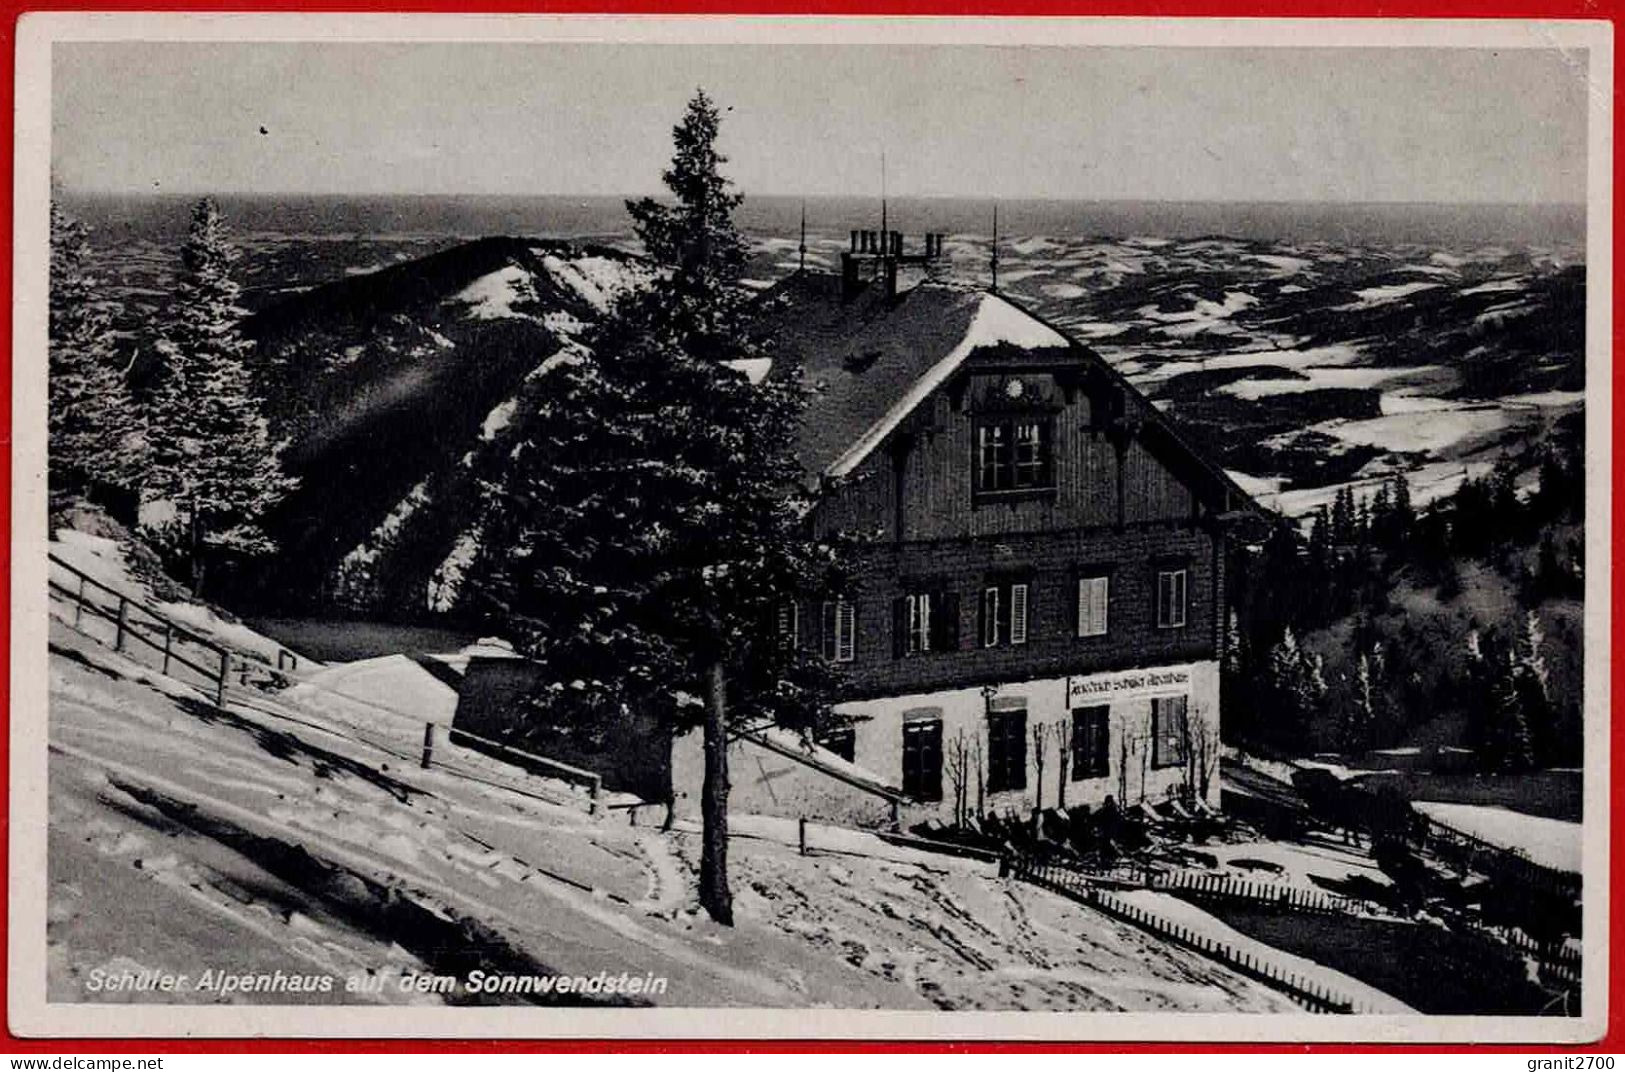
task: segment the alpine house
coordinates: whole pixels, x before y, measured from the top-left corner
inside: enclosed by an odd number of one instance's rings
[[[748,369],[757,376],[799,364],[813,392],[798,447],[821,492],[810,520],[818,534],[865,533],[851,591],[785,606],[779,620],[788,642],[814,646],[846,671],[835,725],[815,751],[826,762],[902,791],[909,822],[966,809],[1024,813],[1035,807],[1200,798],[1216,806],[1227,527],[1254,506],[1240,487],[1181,440],[1168,419],[1096,353],[996,290],[971,289],[930,279],[943,237],[927,235],[924,255],[906,255],[897,232],[854,232],[839,275],[800,271],[762,294],[758,324],[777,341],[773,369]],[[734,763],[734,807],[805,814],[811,805],[760,763]],[[815,811],[845,819],[840,807],[822,799]]]

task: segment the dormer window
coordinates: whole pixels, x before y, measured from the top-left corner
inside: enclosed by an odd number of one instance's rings
[[[976,424],[975,487],[978,494],[1047,489],[1054,487],[1051,420],[1048,416],[1019,416],[1008,418],[981,419]]]

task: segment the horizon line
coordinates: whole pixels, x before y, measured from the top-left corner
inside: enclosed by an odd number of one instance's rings
[[[1124,196],[1074,195],[900,194],[887,197],[893,201],[1017,203],[1077,203],[1163,205],[1234,205],[1549,208],[1588,209],[1587,199],[1540,201],[1494,200],[1363,199],[1204,197],[1151,198]],[[291,198],[353,199],[372,198],[632,200],[663,195],[649,192],[603,193],[571,192],[367,191],[255,190],[151,190],[135,188],[78,189],[53,190],[52,197],[243,198]],[[872,192],[832,193],[765,192],[744,194],[745,200],[756,199],[822,201],[845,200],[880,200]]]

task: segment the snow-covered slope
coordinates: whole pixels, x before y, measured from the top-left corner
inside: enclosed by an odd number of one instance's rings
[[[322,1002],[473,1001],[472,994],[402,995],[395,980],[425,971],[463,978],[475,968],[527,973],[650,972],[669,981],[658,1002],[683,1006],[719,1005],[1177,1011],[1292,1011],[1281,995],[1055,895],[996,878],[990,865],[917,853],[850,831],[813,832],[814,854],[799,856],[792,830],[742,817],[730,852],[738,926],[711,924],[695,903],[698,834],[628,825],[626,811],[592,818],[579,794],[443,744],[430,771],[415,763],[416,723],[358,729],[337,713],[289,696],[240,695],[222,712],[182,685],[148,686],[148,672],[58,622],[51,625],[49,983],[51,1000],[216,1001],[220,995],[194,988],[200,969],[335,977],[336,988],[297,997]],[[157,969],[193,975],[194,987],[165,995],[91,993],[86,986],[98,971]],[[239,993],[231,1000],[281,1002],[289,996]],[[372,989],[345,991],[349,978],[379,980]]]
[[[1576,874],[1581,873],[1582,824],[1526,814],[1494,806],[1424,801],[1415,801],[1413,807],[1446,826],[1494,845],[1519,852],[1535,863],[1545,867]]]
[[[470,535],[472,486],[483,459],[503,449],[520,394],[539,389],[548,369],[582,351],[582,338],[620,296],[649,283],[653,274],[643,262],[612,249],[561,242],[494,237],[460,245],[423,258],[319,286],[264,310],[250,322],[278,402],[273,418],[290,445],[285,458],[300,484],[271,520],[282,547],[274,568],[260,580],[260,602],[282,603],[294,612],[314,607],[413,614],[451,606]]]

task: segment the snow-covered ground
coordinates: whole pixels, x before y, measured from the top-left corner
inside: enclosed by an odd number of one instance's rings
[[[739,815],[730,855],[738,926],[711,924],[695,903],[698,834],[628,825],[626,811],[590,817],[578,790],[519,774],[442,742],[434,768],[419,769],[408,723],[360,732],[344,718],[290,695],[260,697],[244,691],[221,712],[183,684],[168,682],[57,622],[52,622],[49,984],[52,1000],[80,1001],[94,969],[273,971],[378,977],[451,969],[443,951],[380,904],[399,901],[478,941],[453,943],[461,950],[502,949],[539,970],[653,972],[670,980],[665,1002],[682,1005],[1292,1011],[1283,995],[1048,892],[998,879],[985,863],[919,854],[852,831],[816,829],[811,856],[799,856],[788,825]],[[389,985],[376,992],[304,996],[301,1000],[358,1001],[407,1000]],[[194,991],[163,1000],[215,1000]]]
[[[1495,845],[1520,851],[1532,861],[1546,867],[1577,874],[1581,872],[1582,844],[1582,826],[1578,823],[1530,815],[1495,806],[1418,801],[1413,806],[1442,824]]]
[[[1305,958],[1290,954],[1245,935],[1195,905],[1168,894],[1147,890],[1135,890],[1114,894],[1116,898],[1168,922],[1173,923],[1221,943],[1257,962],[1267,964],[1284,976],[1294,976],[1318,989],[1352,1001],[1357,1013],[1405,1014],[1415,1011],[1389,995],[1354,978]]]

